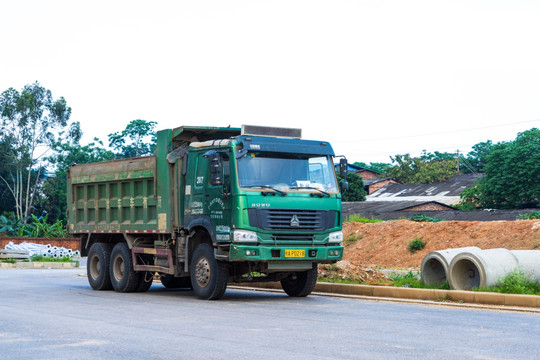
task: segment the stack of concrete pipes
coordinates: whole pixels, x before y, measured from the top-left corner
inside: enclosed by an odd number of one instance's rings
[[[515,270],[520,270],[533,279],[540,282],[540,250],[508,250],[503,248],[483,250],[477,247],[464,247],[430,252],[423,259],[421,265],[421,279],[427,285],[439,285],[448,280],[451,289],[458,290],[496,286],[499,280]]]
[[[61,247],[52,246],[49,244],[45,245],[32,243],[24,242],[20,244],[14,244],[13,242],[9,242],[5,247],[6,250],[24,251],[28,253],[29,256],[38,255],[42,255],[46,257],[56,258],[60,258],[66,256],[72,257],[75,256],[80,256],[80,252],[78,250],[74,251],[72,249],[68,249]]]

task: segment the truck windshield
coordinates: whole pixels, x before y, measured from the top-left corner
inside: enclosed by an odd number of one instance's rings
[[[304,191],[324,193],[337,193],[338,189],[331,157],[327,156],[318,156],[283,154],[259,152],[248,152],[246,155],[238,160],[238,170],[239,186],[243,188],[258,188],[273,189],[278,192],[297,191]]]

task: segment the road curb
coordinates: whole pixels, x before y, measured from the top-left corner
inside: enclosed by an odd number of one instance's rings
[[[79,262],[17,262],[13,264],[11,263],[0,263],[0,269],[67,269],[76,268],[80,267]]]
[[[426,301],[441,303],[468,304],[485,305],[518,308],[530,308],[540,311],[540,296],[532,295],[505,294],[497,293],[451,290],[427,289],[406,288],[386,286],[361,285],[318,282],[315,287],[314,292],[324,294],[333,294],[391,299],[402,299]],[[276,282],[258,283],[236,284],[237,285],[248,287],[274,289],[281,289],[280,283]]]

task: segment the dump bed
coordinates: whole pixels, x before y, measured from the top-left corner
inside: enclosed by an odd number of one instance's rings
[[[157,215],[161,199],[157,196],[156,183],[156,157],[150,156],[72,166],[69,171],[68,178],[68,221],[71,233],[116,232],[167,232],[166,214]]]

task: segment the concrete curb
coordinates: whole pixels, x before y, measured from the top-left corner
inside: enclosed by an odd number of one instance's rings
[[[318,282],[315,287],[314,292],[324,294],[337,294],[341,295],[391,299],[404,299],[426,301],[441,303],[466,304],[485,305],[518,308],[529,308],[540,311],[540,296],[532,295],[507,294],[469,291],[405,288],[386,286],[358,285],[330,283]],[[276,282],[260,283],[234,284],[235,286],[239,286],[272,289],[281,289],[280,283]]]
[[[76,268],[80,267],[79,262],[17,262],[13,264],[11,263],[0,263],[0,269],[57,269]]]

